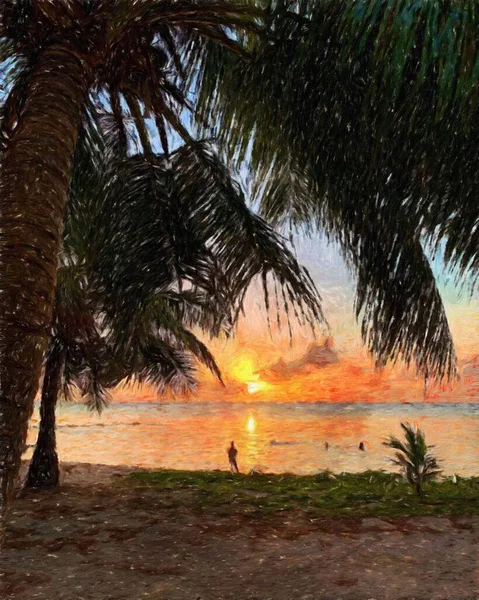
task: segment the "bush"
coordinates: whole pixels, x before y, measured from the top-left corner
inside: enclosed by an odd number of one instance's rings
[[[402,468],[406,477],[418,496],[422,495],[423,486],[425,482],[435,479],[441,472],[437,460],[429,451],[433,446],[427,446],[424,433],[416,427],[408,423],[401,423],[401,426],[404,431],[405,439],[404,443],[394,436],[390,436],[388,440],[384,442],[384,445],[397,450],[395,457],[392,462]]]

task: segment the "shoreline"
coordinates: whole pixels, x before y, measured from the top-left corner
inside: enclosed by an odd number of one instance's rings
[[[125,477],[134,472],[145,472],[154,471],[154,469],[149,469],[138,466],[118,465],[111,465],[99,463],[93,463],[73,461],[61,461],[59,466],[60,468],[60,488],[67,486],[80,487],[98,486],[109,487],[120,479]],[[17,480],[17,489],[21,490],[28,471],[29,460],[22,460],[21,466]]]
[[[168,467],[144,467],[137,465],[111,464],[74,461],[60,461],[59,465],[60,471],[60,487],[69,486],[102,486],[109,487],[114,484],[133,475],[142,473],[151,475],[165,473],[177,473],[192,477],[203,474],[231,476],[231,471],[227,469],[172,469]],[[381,474],[401,479],[401,474],[397,471],[384,469],[378,470],[366,469],[362,471],[331,471],[327,469],[308,474],[300,474],[288,471],[277,472],[264,470],[260,468],[247,471],[240,471],[237,475],[243,478],[248,477],[258,477],[275,478],[288,477],[299,480],[312,479],[325,476],[333,480],[341,476],[362,477],[373,474]],[[17,488],[23,486],[28,470],[30,460],[23,460],[17,478]],[[479,472],[477,475],[463,476],[458,477],[463,481],[477,481],[479,486]],[[453,475],[439,475],[437,482],[446,482],[453,480]]]

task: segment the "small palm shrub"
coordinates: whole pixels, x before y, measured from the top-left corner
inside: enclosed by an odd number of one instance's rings
[[[392,448],[396,450],[395,458],[391,459],[393,463],[401,467],[408,481],[414,489],[417,495],[421,496],[424,483],[434,479],[442,472],[439,468],[438,461],[430,452],[431,446],[427,446],[426,442],[425,435],[419,428],[408,423],[401,423],[405,438],[404,443],[394,436],[390,436],[388,440],[384,442],[385,446]]]

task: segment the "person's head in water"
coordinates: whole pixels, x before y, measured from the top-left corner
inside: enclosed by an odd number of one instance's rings
[[[359,450],[361,451],[365,451],[365,446],[364,442],[361,441],[359,445]]]

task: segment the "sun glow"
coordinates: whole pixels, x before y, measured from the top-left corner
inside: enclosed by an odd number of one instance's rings
[[[250,358],[246,358],[237,362],[232,368],[231,372],[234,378],[240,381],[244,382],[253,381],[258,377],[255,373],[254,363]]]
[[[250,434],[255,433],[257,424],[256,421],[253,416],[250,416],[246,424],[246,428],[247,430]]]
[[[254,362],[251,358],[247,357],[238,361],[231,369],[231,375],[246,386],[246,390],[248,394],[255,394],[265,390],[270,387],[268,383],[260,380],[260,376],[256,371]]]
[[[247,390],[249,394],[253,394],[258,392],[262,389],[264,388],[264,384],[261,382],[247,382]]]

